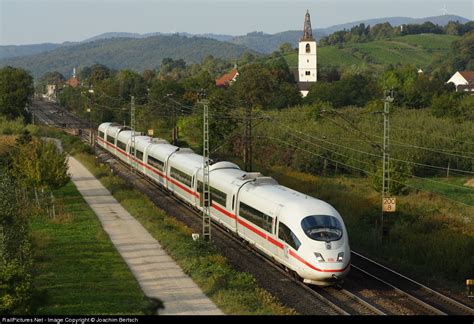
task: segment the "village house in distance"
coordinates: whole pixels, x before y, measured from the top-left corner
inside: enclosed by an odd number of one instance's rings
[[[448,83],[452,82],[455,86],[456,88],[456,92],[468,91],[471,92],[471,95],[474,95],[474,71],[458,71],[446,82]]]

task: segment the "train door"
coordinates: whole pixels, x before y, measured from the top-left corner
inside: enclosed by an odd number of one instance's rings
[[[234,231],[238,233],[238,212],[237,214],[238,208],[238,194],[241,187],[237,185],[236,187],[235,185],[232,191],[231,210],[231,212],[235,217],[233,223]]]
[[[202,192],[202,182],[199,178],[199,172],[203,169],[201,168],[197,168],[195,172],[192,179],[192,189],[195,193],[195,195],[193,195],[193,206],[201,210],[202,210],[202,202],[201,198]]]

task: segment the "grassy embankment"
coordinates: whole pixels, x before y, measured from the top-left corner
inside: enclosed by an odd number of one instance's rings
[[[38,308],[34,314],[41,315],[77,315],[144,314],[145,309],[150,305],[141,290],[138,284],[125,263],[110,241],[94,213],[71,182],[54,193],[56,200],[56,217],[52,219],[41,213],[32,214],[30,221],[34,258],[34,274],[33,283],[38,292],[38,297],[42,300],[34,300]],[[5,159],[14,147],[16,135],[0,135],[0,158]],[[22,127],[13,123],[0,123],[0,133],[11,133],[17,127]],[[38,132],[39,128],[29,127],[33,132]]]
[[[32,219],[31,224],[34,242],[35,260],[35,276],[34,281],[37,288],[46,292],[45,303],[38,309],[37,314],[42,315],[49,315],[96,314],[100,315],[121,314],[144,314],[144,310],[148,305],[146,299],[137,282],[124,261],[111,242],[94,213],[77,190],[73,183],[69,182],[66,186],[54,192],[60,214],[54,219],[39,216]]]
[[[205,294],[211,298],[221,310],[228,314],[252,314],[256,315],[271,314],[294,314],[292,310],[284,307],[280,304],[266,291],[258,288],[255,280],[250,274],[238,272],[232,269],[224,257],[220,255],[212,245],[201,241],[194,242],[191,238],[192,230],[184,224],[169,216],[155,206],[147,197],[131,187],[129,183],[116,176],[111,175],[106,166],[96,166],[93,156],[86,154],[80,154],[76,156],[109,190],[122,205],[126,209],[158,240],[163,247],[181,267],[198,284]]]

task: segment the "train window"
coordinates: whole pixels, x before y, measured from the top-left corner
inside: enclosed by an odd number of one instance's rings
[[[99,138],[100,136],[103,140],[105,135],[104,132],[100,131],[99,131]]]
[[[118,140],[117,141],[117,146],[124,151],[126,151],[126,144]]]
[[[226,207],[226,204],[227,194],[215,188],[211,187],[210,186],[211,196],[211,201],[219,204],[224,207]]]
[[[114,137],[113,137],[109,135],[107,135],[107,142],[114,144],[115,142],[115,141]]]
[[[297,251],[301,244],[299,240],[293,232],[284,224],[280,222],[279,223],[278,237],[289,245]]]
[[[142,152],[138,150],[136,150],[135,154],[136,158],[142,161],[143,161],[143,152]]]
[[[321,241],[326,241],[326,242],[339,240],[342,236],[343,231],[342,226],[338,219],[334,216],[322,215],[313,215],[305,217],[301,222],[301,225],[305,234],[310,238],[314,240]]]
[[[154,167],[162,171],[164,168],[164,163],[161,161],[149,155],[148,158],[148,164],[149,164]]]
[[[240,206],[239,211],[239,216],[244,218],[248,220],[254,224],[269,232],[273,231],[272,230],[272,217],[269,216],[241,202],[239,206]]]
[[[232,210],[234,210],[235,202],[235,195],[233,195],[232,200]]]
[[[171,167],[170,174],[171,177],[190,187],[191,187],[192,177],[185,173],[175,168]]]

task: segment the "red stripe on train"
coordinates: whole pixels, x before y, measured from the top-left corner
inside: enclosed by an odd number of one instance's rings
[[[285,245],[278,241],[259,230],[240,218],[215,204],[211,204],[213,208],[232,219],[237,219],[238,223],[242,225],[253,232],[279,248],[283,249]],[[166,179],[188,193],[199,198],[199,194],[193,191],[182,185],[178,182],[162,174],[153,168],[143,163],[137,159],[123,151],[119,148],[114,145],[109,143],[102,139],[103,138],[97,137],[102,141],[108,145],[113,147],[126,156],[131,158],[138,162],[141,165],[149,169],[155,173]],[[296,253],[290,249],[289,254],[297,260],[310,268],[319,272],[343,272],[348,268],[350,264],[342,269],[321,269],[317,268],[302,258]]]

